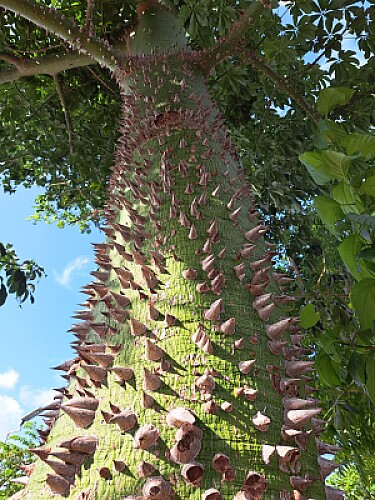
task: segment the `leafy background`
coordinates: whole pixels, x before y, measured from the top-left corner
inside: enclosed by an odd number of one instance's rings
[[[375,362],[374,357],[374,253],[374,77],[374,2],[345,0],[277,2],[254,18],[246,33],[244,49],[219,62],[207,77],[210,89],[223,114],[254,187],[260,209],[272,226],[271,240],[277,243],[283,257],[276,264],[297,277],[293,292],[296,298],[295,312],[302,312],[304,324],[309,330],[308,343],[317,349],[317,381],[325,406],[325,417],[329,420],[328,439],[344,447],[338,458],[348,464],[338,472],[335,480],[360,498],[371,498],[371,479],[375,474],[372,452],[374,445]],[[83,232],[100,223],[110,166],[113,161],[119,112],[119,93],[106,70],[93,66],[75,69],[58,76],[65,103],[63,107],[56,81],[48,76],[38,76],[3,85],[0,95],[0,164],[2,184],[5,192],[14,192],[20,187],[40,186],[44,192],[37,197],[34,218],[59,225],[78,224]],[[250,4],[247,0],[233,1],[214,0],[181,2],[177,0],[165,2],[178,15],[194,49],[210,48],[220,36],[230,33],[232,24]],[[0,29],[0,50],[7,55],[30,58],[66,52],[66,45],[52,35],[9,13],[2,13]],[[136,17],[134,2],[103,1],[95,2],[92,18],[97,34],[113,44],[121,43],[119,36],[131,29]],[[43,272],[34,261],[21,263],[3,241],[0,264],[3,270],[1,290],[16,294],[22,300],[33,296],[34,273]],[[86,23],[86,1],[55,1],[50,3],[82,25]],[[308,116],[296,100],[295,95],[301,96],[314,112]],[[9,62],[0,60],[0,72],[9,69]],[[67,129],[67,110],[72,130]]]

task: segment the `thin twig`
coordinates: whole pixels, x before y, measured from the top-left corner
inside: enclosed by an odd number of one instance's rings
[[[115,92],[100,76],[89,66],[87,66],[87,68],[100,83],[105,87],[114,95],[117,97],[118,97],[118,93]]]
[[[302,94],[300,94],[290,82],[290,81],[272,69],[263,58],[257,55],[252,50],[243,50],[242,52],[249,64],[259,71],[259,72],[273,80],[274,84],[278,87],[287,92],[291,99],[316,123],[319,121],[319,117],[314,108],[305,98]]]
[[[233,54],[233,50],[243,45],[245,35],[251,25],[254,21],[261,13],[265,8],[269,8],[268,4],[259,0],[254,0],[250,6],[242,12],[239,18],[233,22],[228,33],[219,39],[212,48],[200,51],[195,53],[194,56],[203,73],[208,74],[215,65]]]
[[[224,37],[218,40],[216,44],[211,48],[207,50],[203,50],[193,53],[193,59],[207,76],[215,66],[220,62],[232,56],[243,57],[252,66],[260,72],[272,80],[277,86],[286,91],[292,100],[315,122],[320,119],[314,109],[302,95],[292,86],[290,82],[271,68],[264,59],[256,54],[254,50],[246,49],[244,41],[245,35],[251,25],[268,5],[258,0],[254,0],[249,8],[244,11],[238,20],[234,22],[228,34]]]
[[[21,91],[16,82],[14,80],[13,85],[19,95],[28,105],[31,110],[32,108],[33,110],[34,106],[27,97],[26,98],[25,92]],[[48,127],[47,126],[45,134],[46,133],[52,142],[53,139],[51,133]],[[45,125],[44,121],[40,118],[39,114],[34,115],[36,116],[39,121],[42,125]]]
[[[68,139],[70,154],[74,154],[73,143],[74,132],[70,115],[64,93],[62,87],[59,75],[55,75],[53,76],[56,87],[56,89],[60,99],[65,118],[66,128],[67,126]]]
[[[322,249],[322,269],[320,273],[317,281],[317,285],[319,285],[326,271],[326,257],[324,249]]]
[[[296,277],[296,282],[300,284],[299,285],[303,293],[305,291],[304,287],[304,283],[300,273],[299,267],[297,265],[295,261],[292,257],[288,255],[288,259],[290,263],[291,268],[294,270]]]
[[[296,72],[291,75],[291,78],[302,75],[306,73],[316,65],[325,54],[325,51],[336,41],[336,37],[331,39],[327,39],[327,40],[319,50],[322,51],[313,61]],[[341,35],[343,38],[343,36],[347,31],[346,29]]]
[[[212,82],[212,84],[213,84],[217,83],[220,79],[232,71],[233,67],[229,67],[229,68],[215,78]]]
[[[93,16],[95,1],[93,0],[87,0],[86,7],[86,29],[90,36],[93,36],[94,34]]]

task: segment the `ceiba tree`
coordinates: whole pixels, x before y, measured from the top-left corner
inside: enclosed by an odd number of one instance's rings
[[[220,61],[241,51],[272,78],[278,76],[242,43],[249,24],[270,6],[254,0],[231,25],[227,35],[205,50],[192,51],[171,9],[150,0],[136,5],[137,20],[131,31],[111,45],[96,38],[90,18],[92,3],[88,2],[87,26],[81,28],[45,5],[21,0],[0,0],[0,5],[62,38],[70,47],[62,57],[22,62],[10,57],[7,82],[42,72],[55,76],[63,70],[96,62],[111,71],[121,91],[122,113],[115,165],[112,169],[105,212],[105,242],[95,245],[98,270],[92,273],[96,280],[83,289],[88,298],[75,316],[80,321],[71,328],[76,357],[55,368],[62,370],[70,385],[60,389],[60,397],[44,411],[48,427],[40,433],[46,444],[33,452],[40,458],[20,498],[52,498],[55,494],[77,499],[100,498],[188,499],[342,498],[342,492],[323,486],[324,478],[338,466],[323,455],[337,450],[319,439],[324,428],[310,374],[314,369],[313,352],[302,344],[304,336],[296,317],[288,316],[287,308],[291,298],[283,291],[290,278],[273,272],[274,247],[263,239],[268,230],[255,205],[252,190],[221,117],[206,88],[204,76]],[[291,97],[314,119],[312,108],[280,77],[278,83],[288,87]]]

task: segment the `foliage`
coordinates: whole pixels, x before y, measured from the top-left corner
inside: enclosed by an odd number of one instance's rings
[[[73,128],[73,154],[69,152],[68,136],[63,112],[53,79],[47,76],[39,76],[8,86],[2,97],[3,144],[4,160],[4,187],[9,190],[22,183],[28,185],[35,183],[44,187],[46,191],[38,200],[36,218],[67,223],[78,223],[87,231],[91,220],[97,221],[105,198],[105,186],[109,167],[112,163],[119,102],[116,88],[110,80],[108,73],[97,68],[80,68],[60,76]],[[246,56],[227,59],[216,66],[210,76],[211,88],[229,122],[236,126],[233,134],[242,138],[238,145],[246,152],[245,164],[257,171],[255,183],[265,208],[288,210],[299,203],[291,193],[303,199],[313,191],[313,185],[301,176],[296,153],[302,152],[301,142],[307,149],[312,126],[291,100],[289,93],[246,62]],[[323,0],[313,3],[300,1],[272,10],[266,10],[254,20],[252,28],[247,31],[247,46],[263,56],[269,65],[306,96],[312,95],[328,80],[328,74],[342,73],[353,78],[358,71],[356,57],[346,58],[346,50],[339,50],[345,36],[354,32],[360,36],[361,48],[371,47],[372,33],[366,17],[372,13],[366,9],[359,17],[356,2],[335,2]],[[249,2],[191,2],[172,2],[195,48],[210,47],[220,35],[225,34]],[[13,15],[9,12],[1,18],[3,49],[11,55],[22,55],[31,58],[65,50],[64,44],[56,37],[21,19],[13,24]],[[134,2],[95,2],[92,18],[97,34],[115,43],[121,33],[131,25],[135,18]],[[65,16],[85,25],[86,2],[59,1],[57,5]],[[303,61],[306,54],[333,62],[330,71],[322,71],[318,65]],[[288,164],[288,177],[280,176],[285,160]],[[361,70],[361,76],[372,63],[371,52],[366,65]],[[278,108],[286,110],[283,119],[274,111]],[[96,139],[94,144],[90,141],[94,130]],[[363,107],[368,99],[357,102]],[[372,83],[370,77],[362,86]],[[52,149],[48,147],[49,142],[56,146]],[[23,126],[26,116],[27,130]],[[356,114],[363,116],[357,109]]]
[[[21,304],[29,298],[31,303],[34,303],[34,296],[35,286],[34,282],[45,275],[44,269],[31,260],[27,260],[20,262],[11,244],[5,244],[0,243],[0,274],[0,306],[4,304],[9,294],[14,294]]]
[[[295,0],[274,4],[253,19],[246,32],[243,50],[218,62],[207,77],[210,89],[230,128],[244,167],[251,177],[260,209],[272,227],[270,239],[279,245],[298,280],[296,312],[309,303],[303,311],[304,325],[311,328],[311,344],[318,349],[317,366],[327,417],[331,419],[330,433],[332,440],[339,439],[353,455],[356,445],[367,451],[374,447],[373,417],[374,387],[373,321],[374,255],[374,138],[372,134],[375,116],[373,102],[374,74],[374,2],[349,0]],[[36,184],[45,188],[45,192],[37,201],[36,219],[79,224],[83,230],[100,221],[109,169],[112,163],[119,110],[119,96],[108,72],[95,66],[74,69],[59,75],[65,106],[61,102],[54,78],[46,75],[39,75],[4,85],[0,97],[0,130],[2,183],[6,191],[12,192],[20,185],[30,186]],[[221,36],[229,34],[234,21],[238,21],[251,2],[245,0],[175,1],[164,2],[176,11],[194,49],[210,49]],[[5,54],[29,59],[66,51],[66,46],[57,38],[8,12],[1,17],[0,44]],[[91,18],[98,35],[110,43],[121,45],[136,19],[134,2],[103,0],[95,3]],[[81,25],[87,24],[86,2],[51,1]],[[321,116],[315,125],[300,104],[302,97],[310,106],[317,100],[316,107]],[[0,60],[0,71],[9,69],[9,62]],[[260,59],[265,64],[256,66],[251,62]],[[352,436],[366,436],[361,443]],[[348,48],[348,36],[352,39],[352,50]],[[67,125],[67,113],[71,123],[70,134]],[[281,80],[275,81],[270,74],[279,76]],[[308,169],[302,167],[299,156]]]
[[[117,97],[108,90],[103,94],[99,71],[94,71],[95,77],[86,69],[77,69],[61,78],[61,86],[63,90],[73,126],[71,145],[68,140],[64,116],[54,82],[50,77],[40,76],[24,83],[21,89],[17,83],[3,90],[0,97],[1,103],[0,145],[4,153],[0,165],[4,192],[14,193],[19,185],[27,187],[37,185],[44,188],[44,193],[36,198],[36,209],[33,219],[56,222],[61,226],[68,224],[78,224],[82,230],[87,231],[91,221],[98,222],[105,197],[105,187],[110,166],[113,162],[114,147],[116,138],[118,106]],[[96,142],[89,140],[94,127]]]
[[[336,260],[339,255],[345,266],[341,269],[342,293],[329,299],[326,292],[314,290],[311,298],[321,319],[313,331],[314,341],[318,347],[316,363],[320,383],[322,387],[327,410],[326,416],[332,420],[331,432],[356,459],[341,477],[350,481],[350,471],[355,470],[359,478],[358,483],[364,498],[369,498],[369,486],[366,478],[374,474],[374,465],[369,451],[375,446],[374,434],[368,430],[374,428],[375,380],[375,359],[373,347],[375,343],[374,321],[375,269],[373,265],[374,253],[375,192],[373,188],[373,159],[375,155],[375,136],[358,130],[350,121],[343,121],[341,114],[335,117],[334,112],[338,106],[348,104],[354,93],[345,87],[329,87],[322,92],[317,101],[317,109],[326,117],[319,122],[315,151],[303,153],[299,158],[318,186],[321,194],[314,198],[314,205],[318,215],[330,233],[337,239]],[[366,415],[365,421],[358,422],[358,415]],[[344,455],[346,462],[350,461],[350,455]],[[352,490],[351,495],[359,494],[357,490]]]
[[[26,187],[34,185],[43,187],[45,192],[37,198],[34,219],[55,222],[62,227],[66,224],[76,224],[84,231],[89,231],[91,222],[98,223],[105,199],[109,168],[113,164],[119,109],[118,91],[107,72],[99,68],[84,67],[71,70],[58,76],[61,94],[55,78],[47,75],[41,75],[3,86],[0,98],[0,145],[2,153],[0,164],[2,184],[5,192],[14,192],[20,184]],[[30,60],[43,56],[62,55],[66,52],[66,46],[60,39],[23,19],[15,19],[11,12],[2,13],[0,20],[0,53]],[[125,29],[134,16],[134,5],[130,2],[102,0],[91,16],[98,34],[109,40]],[[60,1],[51,3],[77,22],[85,24],[86,1]],[[71,125],[71,130],[67,130],[67,119]],[[3,62],[2,68],[10,65]],[[92,142],[93,130],[95,138]]]
[[[352,343],[360,344],[354,354],[357,355],[357,363],[361,363],[362,377],[354,377],[353,381],[365,390],[373,404],[375,404],[375,359],[369,342],[374,333],[375,311],[375,234],[372,226],[364,227],[362,221],[349,216],[364,216],[375,219],[375,192],[372,160],[375,156],[375,135],[346,131],[344,124],[327,118],[337,106],[347,104],[353,96],[353,91],[344,87],[329,87],[321,93],[317,101],[317,110],[326,117],[319,124],[319,134],[316,141],[320,149],[302,154],[300,159],[323,193],[314,198],[314,204],[318,214],[329,231],[340,240],[339,253],[347,268],[357,282],[351,289],[349,303],[355,310],[357,316],[350,321]],[[338,384],[340,367],[344,359],[338,353],[335,360],[333,345],[338,339],[342,331],[340,327],[347,325],[339,324],[329,336],[330,345],[318,357],[318,365],[322,377],[326,377],[327,384],[333,386]],[[360,337],[361,333],[367,335],[367,342]],[[354,364],[349,357],[349,363]],[[348,370],[349,377],[352,371]]]
[[[346,492],[345,498],[351,500],[359,500],[357,499],[370,500],[375,498],[375,486],[369,483],[365,484],[362,479],[358,474],[358,469],[352,464],[347,465],[343,465],[340,469],[336,471],[328,478],[327,483],[328,484]],[[375,465],[372,463],[372,470],[375,470]],[[369,462],[373,462],[373,458],[369,458]],[[366,475],[361,476],[366,478]]]
[[[31,465],[35,460],[35,456],[27,450],[38,446],[39,442],[35,424],[30,422],[26,422],[23,428],[22,434],[15,435],[11,435],[6,442],[0,442],[0,498],[6,499],[24,487],[12,481],[15,479],[25,475],[25,473],[20,469],[20,465]]]

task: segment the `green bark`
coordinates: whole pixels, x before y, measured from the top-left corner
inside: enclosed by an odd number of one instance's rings
[[[155,466],[154,476],[162,476],[171,483],[176,499],[200,499],[205,490],[216,487],[227,500],[241,491],[248,471],[264,474],[268,487],[262,498],[294,498],[289,476],[319,478],[314,437],[310,437],[306,451],[292,441],[283,441],[280,428],[285,424],[280,377],[284,377],[284,356],[270,353],[266,328],[287,316],[268,262],[259,265],[265,271],[261,276],[251,268],[260,259],[273,257],[262,238],[244,233],[256,227],[261,228],[248,184],[215,107],[210,101],[203,78],[195,68],[173,17],[166,11],[147,11],[141,18],[132,46],[134,56],[132,73],[118,70],[116,76],[124,96],[122,131],[116,163],[111,179],[107,215],[106,243],[97,247],[97,260],[102,269],[97,281],[85,289],[89,296],[82,327],[72,327],[79,341],[80,359],[69,369],[70,381],[67,397],[95,397],[99,403],[93,423],[82,429],[62,410],[54,423],[46,447],[57,450],[62,441],[74,436],[97,435],[97,450],[77,470],[68,498],[120,499],[132,495],[141,496],[146,479],[139,476],[137,468],[142,460]],[[188,408],[196,416],[195,427],[202,431],[200,452],[192,459],[205,466],[200,488],[190,485],[180,477],[182,467],[169,457],[178,430],[165,422],[168,411],[179,407]],[[103,383],[93,382],[83,367],[90,360],[89,341],[107,346],[106,353],[116,352],[113,365],[132,368],[135,376],[123,385],[117,384],[110,365]],[[26,490],[26,498],[53,498],[45,480],[46,474],[54,471],[40,460]],[[123,433],[116,423],[105,423],[117,410],[109,405],[134,409],[138,424],[128,431]],[[144,424],[153,424],[161,434],[156,444],[145,450],[135,448],[134,434]],[[154,391],[144,391],[156,400],[150,409],[143,408],[141,402],[144,380],[143,367],[161,376],[161,387]],[[258,314],[268,316],[268,309],[256,310],[253,306],[254,295],[248,290],[251,283],[265,284],[265,292],[274,294],[265,304],[277,303],[265,321]],[[280,471],[278,456],[273,456],[268,466],[262,458],[262,445],[293,447],[288,454],[294,459]],[[230,469],[223,478],[212,466],[213,457],[219,452],[230,458]],[[146,338],[166,352],[160,361],[145,360]],[[259,411],[270,418],[269,429],[264,432],[256,429],[251,419]],[[212,391],[201,391],[196,382],[205,372],[216,382]],[[308,498],[324,498],[322,483],[318,480],[307,490]],[[220,299],[223,304],[215,320],[205,318],[213,303]],[[235,318],[235,333],[225,335],[219,327],[230,318]],[[286,332],[282,336],[295,350],[293,358],[302,352],[298,342]],[[256,401],[249,401],[238,389],[246,387],[258,390]],[[253,358],[256,362],[247,375],[240,372],[239,363]],[[200,324],[204,333],[199,347],[192,339]],[[115,470],[114,460],[125,460],[127,468],[121,472]],[[136,335],[131,319],[139,321],[146,328]],[[217,413],[206,413],[208,400],[216,402]],[[240,253],[254,243],[250,258],[244,258]],[[303,377],[294,386],[304,398]],[[107,467],[111,478],[100,477],[99,469]],[[204,270],[201,261],[211,255],[213,261]],[[197,292],[197,283],[206,283],[207,292]],[[160,313],[150,318],[149,303]],[[124,306],[122,299],[114,293],[129,298],[131,304]],[[248,488],[247,498],[261,498]],[[295,321],[291,320],[288,332],[295,333]],[[165,52],[171,48],[180,51],[177,56]],[[234,472],[234,480],[225,481]]]

